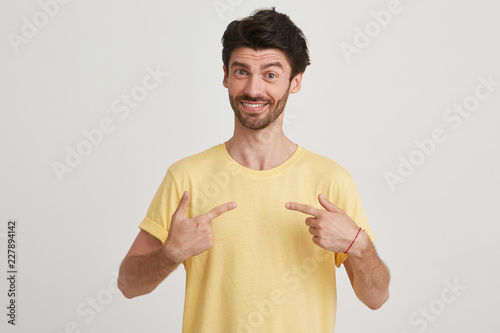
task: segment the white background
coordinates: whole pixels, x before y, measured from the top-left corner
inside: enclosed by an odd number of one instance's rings
[[[358,185],[380,255],[391,270],[390,300],[378,311],[369,310],[354,295],[343,268],[338,271],[338,311],[336,332],[498,332],[500,270],[498,260],[500,160],[498,156],[500,87],[496,87],[456,129],[442,118],[453,105],[472,101],[480,76],[500,82],[500,4],[496,1],[460,1],[400,0],[399,10],[379,32],[372,13],[387,9],[389,1],[248,1],[244,0],[162,1],[69,1],[44,23],[39,1],[2,0],[0,14],[0,67],[0,222],[1,270],[6,276],[7,220],[17,219],[18,294],[16,327],[7,324],[7,279],[0,281],[1,332],[181,332],[185,276],[182,265],[151,294],[128,300],[115,290],[117,268],[135,238],[150,203],[168,168],[173,162],[228,140],[232,136],[234,118],[222,80],[221,37],[229,21],[246,16],[259,7],[273,5],[290,16],[308,37],[312,65],[305,72],[301,92],[289,98],[284,125],[285,134],[296,143],[339,162],[350,171]],[[60,182],[51,164],[65,162],[68,146],[74,150],[85,138],[81,131],[95,129],[105,117],[115,126],[70,173],[64,173]],[[111,108],[112,102],[141,85],[149,67],[169,74],[122,120]],[[395,184],[392,192],[384,174],[397,173],[401,158],[424,157],[414,171]],[[435,128],[441,128],[447,137],[428,155],[419,152],[415,140],[428,140]],[[356,35],[367,27],[372,29],[369,43],[347,58],[341,49],[342,42],[355,46]],[[12,43],[13,33],[21,38],[26,21],[33,22],[35,16],[39,21],[39,30],[20,44]],[[225,11],[216,11],[216,3],[226,4]],[[448,284],[459,284],[463,289],[450,290]]]

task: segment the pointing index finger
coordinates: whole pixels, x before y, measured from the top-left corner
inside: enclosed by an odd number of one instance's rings
[[[307,214],[312,215],[317,218],[319,210],[309,205],[300,203],[293,202],[290,202],[286,203],[285,207],[289,209],[299,211]]]
[[[209,219],[207,220],[211,220],[215,218],[232,209],[236,208],[237,204],[234,202],[230,202],[223,204],[212,209],[208,212],[202,215],[203,217]]]

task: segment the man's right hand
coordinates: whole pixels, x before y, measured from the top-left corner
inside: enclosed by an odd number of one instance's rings
[[[211,248],[213,244],[211,228],[213,219],[232,209],[236,208],[236,202],[229,202],[216,207],[206,213],[193,218],[188,218],[184,216],[190,200],[189,192],[185,191],[175,212],[173,213],[167,239],[163,245],[169,256],[175,263],[181,263],[190,257],[195,256]]]

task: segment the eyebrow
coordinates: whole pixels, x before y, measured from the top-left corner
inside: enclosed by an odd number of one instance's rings
[[[277,67],[283,70],[284,70],[283,65],[279,62],[272,62],[274,63],[263,64],[265,65],[261,66],[261,70],[264,70],[270,67]],[[246,64],[238,62],[239,61],[234,61],[233,63],[232,61],[231,67],[238,66],[248,70],[249,68]]]

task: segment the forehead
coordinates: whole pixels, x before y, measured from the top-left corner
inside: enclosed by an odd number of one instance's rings
[[[282,65],[285,70],[291,68],[285,53],[278,49],[265,49],[257,51],[251,48],[247,47],[239,47],[233,51],[230,58],[229,65],[231,67],[233,62],[243,63],[249,66],[259,66],[263,65],[267,63],[278,62]]]

